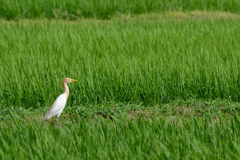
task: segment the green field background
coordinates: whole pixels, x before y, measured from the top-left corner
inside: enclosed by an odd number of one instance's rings
[[[23,18],[53,18],[74,19],[83,18],[81,17],[89,18],[93,18],[108,19],[117,14],[133,14],[154,13],[158,13],[166,11],[189,11],[193,10],[216,11],[222,11],[240,14],[240,1],[238,0],[120,0],[106,0],[102,1],[90,0],[25,0],[21,1],[17,0],[0,0],[0,18],[9,19],[7,20],[13,19],[17,20]]]
[[[238,101],[240,97],[239,69],[240,53],[240,23],[239,19],[201,20],[169,20],[144,22],[139,20],[129,22],[119,21],[80,22],[50,21],[45,20],[35,21],[9,22],[2,22],[0,27],[1,31],[0,38],[0,74],[0,94],[1,104],[36,108],[40,105],[50,105],[57,96],[64,91],[61,83],[64,77],[76,78],[79,82],[69,84],[70,90],[69,105],[98,104],[108,101],[128,103],[142,103],[146,105],[151,105],[170,102],[177,99],[185,100],[192,97],[209,100],[217,98],[227,99]]]
[[[91,120],[78,118],[76,123],[66,123],[63,128],[57,130],[54,126],[49,125],[32,121],[27,122],[14,114],[13,115],[14,124],[7,124],[12,127],[2,126],[1,128],[0,145],[0,154],[2,159],[79,159],[125,159],[129,160],[134,159],[207,159],[218,159],[237,160],[240,154],[239,133],[240,121],[237,116],[228,120],[234,123],[225,122],[215,123],[213,119],[200,120],[196,118],[191,118],[187,121],[180,118],[169,120],[162,118],[159,120],[148,120],[140,118],[134,121],[123,122],[127,119],[119,118],[113,122],[102,119]]]
[[[240,106],[240,65],[240,0],[124,0],[120,1],[108,0],[103,1],[85,0],[0,0],[0,159],[104,159],[223,159],[238,160],[240,156],[240,120],[239,116]],[[53,102],[63,91],[62,82],[65,77],[70,77],[79,81],[69,84],[70,94],[67,104],[61,115],[57,127],[55,117],[44,122],[44,116]]]

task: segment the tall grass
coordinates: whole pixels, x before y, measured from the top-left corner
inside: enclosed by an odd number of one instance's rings
[[[27,117],[21,119],[17,114],[9,113],[12,115],[11,122],[7,125],[1,125],[0,138],[0,153],[1,159],[82,159],[227,159],[237,159],[240,155],[240,143],[239,139],[240,135],[239,131],[240,123],[238,115],[226,121],[219,117],[219,121],[215,122],[215,120],[205,116],[198,118],[191,117],[187,119],[173,117],[154,119],[138,118],[134,120],[119,119],[111,121],[110,119],[97,118],[90,120],[79,117],[74,121],[65,121],[65,124],[58,129],[53,126],[46,123],[31,120]]]
[[[14,0],[0,0],[0,18],[10,19],[29,18],[61,18],[76,19],[80,17],[85,17],[89,18],[93,17],[97,18],[106,19],[111,18],[113,15],[121,13],[124,14],[133,14],[158,12],[167,11],[189,11],[193,10],[222,11],[226,11],[239,14],[240,2],[239,0],[174,0],[120,0],[106,0],[102,1],[88,0],[70,0],[72,1],[64,0],[26,0],[22,1]]]
[[[2,22],[0,27],[1,31],[0,38],[0,96],[1,104],[36,108],[40,105],[50,105],[63,90],[61,83],[64,77],[76,78],[79,82],[69,84],[70,90],[69,104],[75,105],[101,103],[108,101],[153,104],[166,103],[178,99],[187,99],[191,97],[206,99],[224,98],[238,101],[240,97],[239,69],[240,53],[239,41],[240,37],[239,30],[240,26],[239,19],[233,20],[192,20],[176,21],[172,20],[144,22],[139,21],[123,22],[82,22],[42,21]]]
[[[239,111],[239,103],[235,103],[228,101],[201,101],[193,98],[186,101],[176,101],[169,104],[151,107],[147,107],[142,105],[109,104],[66,107],[59,120],[59,126],[57,130],[55,127],[55,119],[53,118],[48,122],[42,122],[44,114],[49,107],[45,107],[36,109],[25,109],[21,107],[0,108],[0,155],[1,159],[100,159],[227,159],[238,159],[240,152],[240,143],[239,139],[240,135],[240,120],[237,114]]]

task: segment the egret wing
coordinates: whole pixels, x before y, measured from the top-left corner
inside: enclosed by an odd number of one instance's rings
[[[66,104],[66,96],[63,94],[61,94],[54,102],[48,112],[45,116],[45,120],[46,119],[52,118],[51,117],[56,115],[63,110]]]

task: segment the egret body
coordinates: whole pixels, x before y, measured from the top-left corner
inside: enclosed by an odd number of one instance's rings
[[[56,118],[57,127],[58,125],[58,119],[62,112],[66,104],[67,100],[69,96],[69,89],[67,84],[78,80],[67,78],[65,78],[62,83],[64,89],[64,93],[59,96],[54,102],[47,113],[46,112],[45,119],[46,120],[47,120],[52,117],[56,115],[57,115],[57,120]]]

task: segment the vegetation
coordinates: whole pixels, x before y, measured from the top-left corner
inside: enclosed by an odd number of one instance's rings
[[[77,19],[84,17],[87,18],[92,18],[109,19],[113,16],[117,14],[136,14],[155,13],[159,13],[169,11],[182,11],[186,12],[195,10],[208,11],[222,11],[234,13],[239,14],[240,2],[239,0],[150,0],[152,1],[146,0],[106,0],[102,1],[90,0],[70,0],[72,1],[64,0],[26,0],[22,1],[14,0],[0,0],[0,18],[9,19],[7,20],[13,19],[15,20],[25,18],[46,18]]]
[[[100,105],[74,106],[65,110],[60,118],[60,125],[58,129],[54,128],[55,118],[48,123],[42,121],[43,114],[48,108],[26,110],[18,107],[2,109],[0,113],[2,121],[0,123],[0,155],[2,159],[13,159],[17,157],[19,159],[82,159],[232,159],[237,159],[240,155],[240,145],[239,136],[240,120],[238,115],[236,114],[239,110],[239,104],[221,100],[208,102],[198,101],[195,99],[190,99],[186,101],[178,101],[165,105],[150,107],[145,107],[141,105],[107,104]]]
[[[167,0],[155,0],[151,1],[145,0],[116,1],[112,0],[101,1],[85,0],[74,0],[70,1],[62,0],[28,0],[24,1],[8,0],[0,0],[0,108],[0,159],[132,159],[239,159],[240,153],[240,121],[239,116],[240,106],[238,102],[240,98],[240,72],[240,47],[239,43],[240,13],[240,1],[236,0]],[[59,128],[55,128],[55,117],[46,122],[42,119],[57,96],[63,92],[62,81],[65,77],[77,79],[77,83],[69,84],[70,94],[67,104],[59,120]]]
[[[0,73],[0,94],[1,104],[7,106],[20,106],[37,108],[42,105],[49,106],[63,90],[61,83],[64,77],[78,79],[77,83],[69,84],[70,90],[69,105],[98,104],[111,101],[125,103],[152,105],[170,102],[177,99],[185,100],[192,97],[209,100],[218,98],[238,101],[240,97],[239,54],[240,50],[239,43],[240,36],[239,31],[240,25],[239,18],[214,20],[209,18],[204,20],[185,19],[184,23],[180,20],[135,20],[127,22],[123,21],[91,21],[74,22],[41,20],[35,21],[6,22],[2,21],[1,25],[0,46],[1,62]]]

